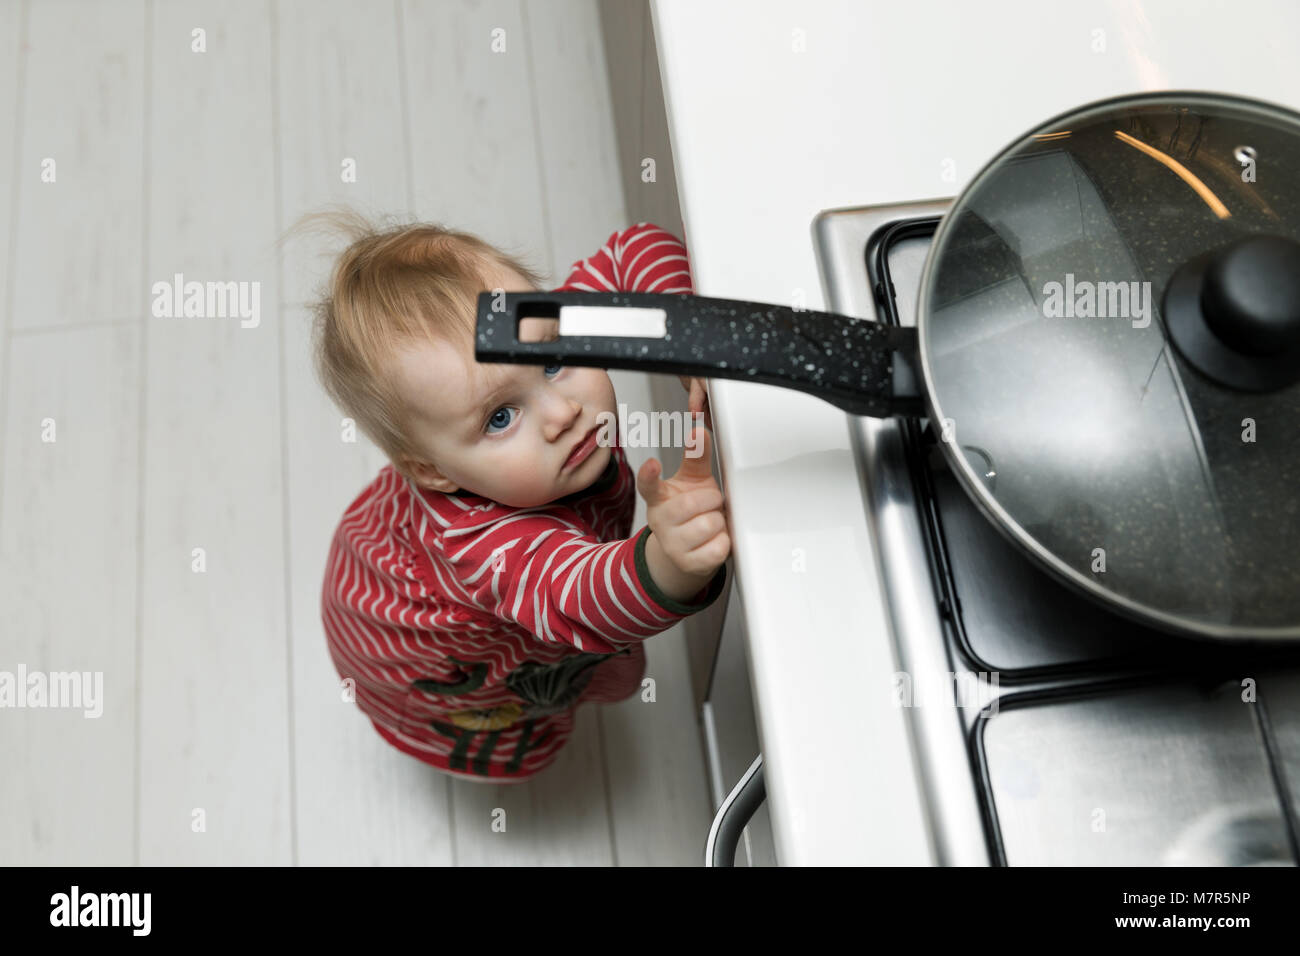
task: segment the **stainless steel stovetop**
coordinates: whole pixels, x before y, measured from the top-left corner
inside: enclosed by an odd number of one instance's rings
[[[1031,563],[980,514],[951,475],[925,422],[848,417],[898,663],[895,697],[906,708],[935,859],[946,865],[1291,865],[1300,864],[1300,649],[1261,650],[1197,641],[1144,628],[1076,594]],[[860,317],[914,325],[916,297],[934,223],[949,209],[950,199],[827,211],[816,217],[814,235],[828,310]]]

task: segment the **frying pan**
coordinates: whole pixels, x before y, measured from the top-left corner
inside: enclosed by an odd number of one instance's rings
[[[804,391],[855,415],[926,417],[962,487],[994,525],[1050,574],[1115,611],[1168,632],[1213,639],[1258,642],[1300,639],[1300,114],[1273,104],[1215,93],[1170,92],[1116,97],[1064,113],[1016,139],[975,176],[939,224],[923,270],[915,327],[894,327],[845,315],[732,299],[640,293],[483,293],[478,300],[475,359],[483,363],[564,364],[730,379]],[[558,339],[519,335],[522,319],[558,321]]]

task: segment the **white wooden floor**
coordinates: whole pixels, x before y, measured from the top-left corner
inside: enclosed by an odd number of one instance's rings
[[[327,544],[343,509],[385,461],[370,443],[341,441],[339,415],[312,377],[306,300],[330,262],[305,241],[274,245],[300,213],[340,199],[372,212],[444,222],[526,256],[558,285],[570,263],[592,253],[626,221],[595,1],[167,0],[6,0],[0,3],[0,129],[14,131],[0,153],[0,670],[103,672],[103,716],[89,720],[78,710],[0,708],[0,864],[134,865],[174,864],[695,865],[701,861],[711,812],[680,627],[647,643],[658,699],[579,709],[577,732],[559,761],[534,783],[510,788],[457,783],[387,746],[339,691],[317,611]],[[150,286],[178,273],[188,280],[260,282],[261,325],[243,329],[238,319],[152,318]],[[620,401],[644,410],[650,401],[646,376],[612,372]],[[340,181],[344,159],[356,160],[357,183]],[[506,833],[492,831],[493,809],[506,810]],[[505,52],[491,52],[493,29],[505,30]],[[206,32],[206,53],[191,52],[198,28]],[[634,469],[650,451],[630,450]]]

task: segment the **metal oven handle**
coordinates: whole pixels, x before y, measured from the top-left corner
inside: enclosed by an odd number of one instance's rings
[[[766,797],[762,754],[760,753],[723,801],[713,821],[706,845],[705,866],[733,866],[738,845],[744,829],[759,806]]]

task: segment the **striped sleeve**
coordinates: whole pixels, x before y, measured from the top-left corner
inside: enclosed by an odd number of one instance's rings
[[[458,599],[491,615],[515,623],[544,642],[570,645],[582,651],[612,653],[622,645],[643,640],[713,603],[725,584],[725,566],[688,602],[677,602],[663,593],[650,576],[644,550],[650,527],[625,540],[599,542],[572,509],[493,509],[469,512],[442,532],[437,554]]]
[[[554,291],[677,293],[694,293],[686,248],[683,242],[670,233],[654,224],[643,222],[613,233],[599,251],[573,265],[563,285]]]

